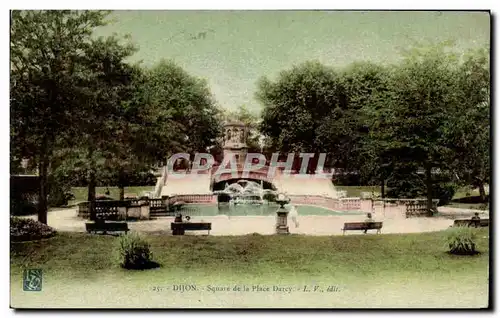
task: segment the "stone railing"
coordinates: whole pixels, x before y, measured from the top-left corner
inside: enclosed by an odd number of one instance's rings
[[[394,212],[392,213],[402,214],[400,215],[407,218],[411,217],[428,216],[433,216],[427,209],[427,199],[406,199],[386,198],[382,199],[380,198],[369,200],[369,201],[373,201],[373,208],[377,207],[375,206],[381,207],[386,211],[392,210],[401,212]],[[437,205],[439,201],[438,199],[433,199],[433,210],[437,212]]]
[[[170,202],[171,204],[177,202],[191,203],[198,204],[216,204],[217,202],[217,197],[216,195],[208,194],[203,194],[199,195],[193,194],[187,194],[175,195],[176,194],[169,196]]]
[[[125,200],[122,201],[118,200],[95,201],[95,208],[96,218],[108,220],[147,219],[150,219],[150,204],[148,198],[143,199]],[[90,205],[88,201],[78,203],[78,216],[83,218],[90,219]]]
[[[361,198],[357,197],[344,197],[346,198],[341,198],[339,199],[342,210],[360,210],[361,208]]]
[[[393,199],[389,198],[383,199],[362,199],[358,197],[342,198],[336,199],[318,195],[289,195],[291,203],[318,206],[339,211],[359,211],[368,212],[372,211],[375,206],[393,207],[404,206],[404,214],[406,217],[421,216],[427,216],[427,203],[426,199]],[[437,203],[440,201],[436,199],[433,202],[433,208],[437,210]]]
[[[428,211],[427,206],[427,200],[425,199],[416,199],[414,200],[409,200],[403,201],[403,202],[405,206],[405,214],[407,218],[411,217],[420,216],[432,216],[432,211]],[[437,205],[439,201],[438,199],[434,199],[432,203],[432,209],[437,212]]]
[[[361,205],[362,200],[359,198],[342,198],[338,199],[325,196],[317,195],[287,195],[291,199],[291,203],[318,206],[333,210],[342,211],[357,211],[361,210],[362,204]]]

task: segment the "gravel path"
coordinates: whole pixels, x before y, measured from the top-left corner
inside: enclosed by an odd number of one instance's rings
[[[396,208],[386,208],[385,213],[380,208],[374,212],[375,221],[384,221],[382,233],[412,233],[444,230],[453,224],[453,217],[470,217],[475,210],[444,208],[439,207],[440,212],[446,213],[444,217],[421,218],[402,218]],[[207,216],[193,217],[192,222],[212,222],[212,230],[209,235],[242,235],[255,233],[264,234],[274,234],[276,220],[275,216],[235,216],[220,215],[216,216]],[[294,234],[315,235],[342,235],[343,222],[359,222],[366,218],[362,215],[350,215],[302,216],[298,216],[299,227],[296,228],[292,221],[288,221],[290,232]],[[48,224],[59,231],[84,232],[86,220],[77,217],[76,209],[65,209],[48,212]],[[174,221],[174,217],[165,217],[152,220],[129,222],[129,227],[132,231],[149,232],[165,232],[170,233],[170,223]],[[197,232],[189,232],[189,234],[207,234],[206,230]],[[356,231],[347,233],[360,234]],[[482,217],[488,216],[483,213]],[[36,215],[31,217],[36,219]]]

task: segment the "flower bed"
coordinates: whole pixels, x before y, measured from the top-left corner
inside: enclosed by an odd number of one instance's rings
[[[10,235],[11,241],[26,241],[37,240],[54,236],[56,232],[53,228],[32,219],[25,218],[11,217],[10,230]]]

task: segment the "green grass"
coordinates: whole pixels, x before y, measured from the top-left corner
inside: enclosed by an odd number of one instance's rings
[[[478,210],[487,210],[490,208],[487,206],[483,204],[485,203],[466,203],[452,202],[448,204],[447,203],[446,207],[457,208],[465,209]]]
[[[78,202],[85,201],[87,200],[88,188],[86,187],[73,187],[71,192],[75,195],[75,199],[69,202],[69,205],[72,205]],[[104,195],[109,188],[110,193],[110,197],[119,200],[119,187],[96,187],[96,194],[100,195]],[[139,195],[143,191],[153,191],[155,186],[134,186],[132,187],[125,187],[125,194],[129,193],[133,193]]]
[[[335,185],[336,190],[347,191],[347,197],[361,197],[361,193],[364,192],[369,192],[371,193],[372,191],[380,193],[380,186],[337,186]]]
[[[479,188],[472,189],[471,187],[460,187],[456,192],[453,198],[454,199],[458,199],[473,196],[478,196],[480,195]],[[488,189],[485,189],[487,194],[489,193]]]
[[[222,307],[322,308],[421,307],[429,308],[484,307],[487,302],[488,274],[488,230],[479,229],[478,248],[481,254],[473,256],[455,256],[447,253],[445,244],[446,232],[397,235],[301,236],[264,236],[258,235],[236,236],[177,236],[154,234],[144,235],[151,244],[154,260],[161,264],[160,268],[141,271],[121,269],[112,256],[117,237],[74,233],[61,233],[54,238],[38,242],[11,244],[11,306],[18,308],[74,308],[78,307],[143,308],[189,307],[193,308]],[[299,288],[290,295],[277,292],[209,292],[206,286],[251,286],[256,284],[268,286],[277,285]],[[43,270],[44,287],[42,293],[22,292],[22,271],[26,268],[39,268]],[[174,284],[195,284],[199,291],[182,293],[170,290],[154,291],[153,287],[171,288]],[[301,292],[304,285],[325,288],[325,293]],[[333,285],[342,287],[340,293],[328,293],[326,288]]]
[[[327,236],[266,236],[258,235],[236,236],[188,236],[178,237],[167,235],[149,234],[144,236],[151,244],[154,260],[162,265],[160,269],[133,274],[147,277],[159,277],[168,272],[203,272],[212,275],[246,275],[268,277],[284,277],[292,273],[300,277],[329,276],[341,278],[372,279],[384,273],[399,273],[405,275],[418,275],[447,276],[459,273],[484,273],[488,266],[488,229],[478,229],[478,250],[483,254],[473,257],[457,257],[446,253],[446,231],[414,234]],[[11,272],[20,273],[23,268],[43,268],[47,275],[54,274],[72,277],[87,278],[105,273],[114,273],[123,272],[112,257],[117,237],[109,236],[91,235],[80,233],[61,233],[54,238],[38,242],[18,243],[11,243]]]

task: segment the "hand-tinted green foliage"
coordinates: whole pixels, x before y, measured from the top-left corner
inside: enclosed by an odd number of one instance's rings
[[[361,184],[385,184],[388,179],[390,195],[412,197],[423,195],[429,198],[440,198],[441,203],[449,201],[454,191],[450,182],[455,182],[458,175],[465,183],[482,187],[489,179],[489,64],[486,50],[473,51],[462,60],[450,44],[446,42],[436,45],[415,47],[403,53],[401,61],[395,65],[383,66],[366,62],[353,64],[340,71],[317,63],[305,63],[281,73],[275,81],[264,78],[258,84],[257,97],[264,106],[261,131],[277,148],[286,151],[308,151],[327,152],[333,155],[332,165],[349,173],[353,171]],[[437,167],[446,175],[452,174],[455,178],[447,181],[438,180],[433,174]],[[417,171],[422,169],[424,173],[417,177]]]
[[[458,227],[453,227],[447,230],[446,240],[450,253],[460,255],[473,255],[477,254],[476,246],[477,236],[477,229],[473,227],[463,226]]]
[[[146,71],[146,79],[143,88],[146,101],[151,106],[152,114],[157,117],[158,127],[165,135],[165,142],[162,147],[163,156],[179,152],[205,152],[208,146],[213,145],[221,130],[217,107],[205,80],[193,77],[173,62],[164,60]]]
[[[48,238],[53,236],[57,233],[54,229],[40,222],[30,219],[26,218],[10,217],[10,240],[16,242],[23,241],[38,240],[44,238]]]
[[[150,250],[150,244],[140,236],[134,232],[129,234],[120,236],[119,240],[117,242],[116,253],[118,261],[121,267],[128,269],[145,269],[149,267],[152,261],[152,254]]]
[[[490,93],[489,52],[485,49],[470,51],[465,57],[464,62],[460,67],[460,72],[458,78],[459,105],[456,113],[454,125],[450,127],[448,137],[454,151],[453,166],[462,183],[479,187],[481,199],[484,203],[487,199],[484,187],[485,183],[490,183],[491,170],[490,165]]]
[[[341,85],[341,80],[338,74],[332,69],[317,62],[307,62],[280,73],[275,82],[263,77],[258,84],[257,98],[265,107],[262,114],[262,122],[259,128],[263,134],[270,137],[274,146],[284,152],[300,151],[307,152],[315,152],[324,151],[325,145],[318,137],[318,131],[322,125],[329,117],[332,119],[341,117],[346,107],[346,98]]]
[[[105,24],[104,19],[107,12],[95,11],[57,11],[13,11],[11,15],[10,51],[11,65],[11,139],[12,158],[29,158],[37,165],[40,177],[38,216],[40,222],[47,223],[48,174],[55,150],[75,142],[73,139],[82,133],[82,113],[86,112],[88,103],[82,103],[85,83],[88,78],[88,70],[85,55],[92,47],[91,35],[94,28]]]
[[[404,175],[399,173],[391,174],[387,182],[387,197],[394,198],[419,198],[426,197],[426,186],[422,177],[410,171],[409,173]],[[434,181],[432,185],[432,199],[439,199],[438,205],[440,206],[448,204],[452,199],[458,187],[453,182],[439,181]]]

